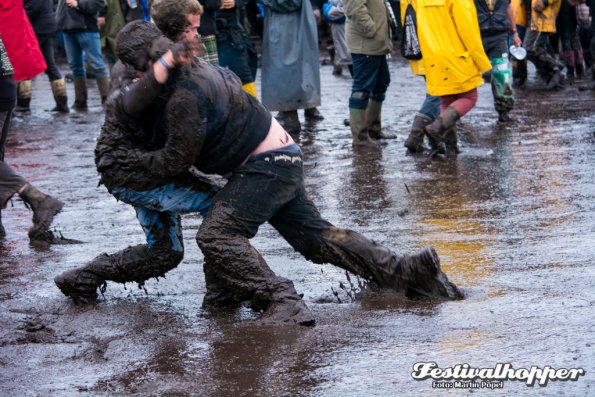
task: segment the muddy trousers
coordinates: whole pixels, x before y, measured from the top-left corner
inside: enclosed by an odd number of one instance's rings
[[[509,112],[513,108],[515,99],[513,92],[511,72],[507,66],[504,70],[503,65],[509,66],[507,58],[508,52],[508,33],[504,32],[498,34],[482,37],[482,43],[485,52],[493,66],[492,71],[491,86],[494,102],[494,106],[497,112]],[[499,65],[498,62],[504,62]]]
[[[557,60],[549,41],[550,34],[549,33],[527,30],[523,45],[527,50],[527,59],[533,63],[537,69],[539,74],[547,79],[557,70],[558,70],[562,67]]]
[[[146,191],[137,191],[125,188],[116,188],[111,193],[119,200],[134,206],[139,222],[145,233],[147,244],[135,246],[111,255],[113,262],[118,262],[114,274],[115,278],[109,278],[109,272],[104,279],[121,282],[134,281],[141,284],[149,278],[162,276],[168,271],[176,267],[182,259],[184,250],[181,222],[181,214],[197,212],[205,216],[210,208],[212,192],[191,187],[170,184]],[[111,263],[108,268],[113,268]]]
[[[18,190],[26,184],[26,180],[15,172],[9,165],[4,162],[4,146],[7,138],[12,111],[0,111],[0,128],[1,132],[0,141],[0,209],[5,208],[7,202]]]
[[[211,211],[202,224],[197,235],[197,242],[205,257],[204,268],[207,290],[204,303],[206,307],[241,302],[250,307],[263,310],[273,303],[297,295],[292,282],[276,275],[269,267],[264,259],[249,241],[257,233],[259,226],[268,221],[295,250],[314,263],[330,263],[383,287],[399,290],[402,286],[399,272],[405,268],[406,257],[400,257],[390,250],[354,231],[337,228],[322,218],[317,208],[307,196],[304,186],[301,153],[269,152],[254,157],[236,170],[224,188],[214,197]]]

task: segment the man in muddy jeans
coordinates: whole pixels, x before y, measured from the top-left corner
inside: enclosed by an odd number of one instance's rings
[[[146,236],[146,244],[139,244],[109,255],[101,254],[82,267],[65,272],[55,278],[55,282],[62,292],[76,302],[85,303],[96,301],[98,289],[105,290],[105,280],[120,282],[137,282],[140,288],[150,278],[163,276],[178,265],[183,258],[184,250],[180,214],[197,212],[205,216],[211,204],[211,198],[219,188],[212,181],[196,177],[186,170],[172,177],[160,178],[145,172],[128,170],[122,159],[130,149],[141,147],[147,150],[155,150],[163,146],[165,139],[161,126],[164,122],[161,109],[166,100],[157,99],[141,120],[132,119],[126,115],[125,106],[134,107],[132,103],[124,104],[120,90],[125,89],[131,82],[131,77],[126,65],[114,66],[112,85],[113,92],[107,104],[105,121],[95,149],[96,164],[101,176],[101,182],[115,198],[133,206]],[[135,35],[139,32],[155,40],[163,35],[156,26],[150,23],[139,21],[133,24],[130,34]],[[146,47],[140,47],[128,46],[128,51],[141,51],[145,63]],[[188,19],[188,24],[196,33],[197,14]],[[177,23],[177,30],[184,31],[184,19]]]

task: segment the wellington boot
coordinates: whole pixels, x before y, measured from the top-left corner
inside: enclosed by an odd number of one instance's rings
[[[456,125],[446,131],[445,137],[445,141],[446,153],[449,154],[458,154],[461,152],[458,144],[458,140],[456,128]]]
[[[33,211],[33,225],[28,234],[30,239],[34,240],[48,230],[55,216],[62,210],[64,203],[61,201],[43,193],[28,183],[23,190],[18,194],[24,201],[30,205]]]
[[[398,137],[393,134],[389,134],[382,130],[381,121],[381,116],[382,102],[376,101],[370,99],[366,111],[366,124],[370,138],[378,140],[381,139],[395,139]]]
[[[560,68],[556,67],[555,67],[547,78],[546,81],[546,88],[549,90],[558,90],[563,88],[561,72]]]
[[[77,110],[87,110],[87,88],[86,81],[85,77],[82,76],[78,77],[73,77],[74,88],[75,92],[75,99],[74,103],[72,107]]]
[[[106,288],[106,281],[114,281],[119,283],[132,282],[138,282],[140,286],[151,277],[157,277],[157,274],[151,272],[152,257],[146,245],[136,245],[111,255],[105,254],[100,255],[84,266],[80,268],[67,271],[55,277],[54,281],[63,294],[71,298],[77,303],[89,303],[97,300],[97,287],[103,293]]]
[[[26,112],[30,111],[30,103],[32,95],[32,85],[31,80],[24,80],[22,81],[18,81],[17,86],[17,101],[16,106],[14,110],[17,112]]]
[[[295,136],[300,134],[301,130],[301,125],[298,114],[297,110],[290,111],[281,111],[277,113],[276,119],[287,132],[291,135]]]
[[[282,281],[275,289],[271,296],[272,303],[268,307],[265,312],[258,320],[258,324],[263,325],[270,325],[274,326],[283,325],[294,325],[313,326],[315,323],[315,319],[311,312],[304,302],[301,296],[297,294],[293,285],[290,281]]]
[[[583,63],[581,62],[582,63],[577,63],[575,67],[576,77],[577,80],[583,80],[585,77],[585,68]]]
[[[434,120],[430,117],[422,114],[417,114],[414,118],[411,129],[409,135],[405,141],[404,146],[410,151],[414,153],[422,153],[428,149],[424,146],[424,139],[425,133],[424,128]]]
[[[309,108],[304,110],[304,112],[305,120],[309,122],[315,122],[324,120],[324,117],[316,107],[312,107],[314,108]]]
[[[399,291],[405,291],[405,295],[411,299],[417,299],[458,300],[463,298],[463,294],[454,284],[449,281],[447,275],[441,271],[439,258],[433,247],[427,247],[413,255],[407,255],[400,257],[392,278],[392,283],[391,287]]]
[[[439,116],[439,117],[425,127],[425,131],[429,138],[431,147],[430,156],[433,157],[441,153],[446,153],[445,136],[448,130],[454,127],[460,116],[454,108],[449,105]]]
[[[365,125],[366,121],[366,110],[364,109],[350,108],[350,118],[349,118],[352,135],[352,143],[354,146],[377,145],[370,137],[367,129]]]
[[[100,95],[101,99],[101,103],[104,104],[107,99],[109,92],[110,81],[109,77],[102,77],[100,78],[96,78],[97,85]]]
[[[69,112],[67,93],[66,87],[64,79],[59,79],[51,81],[51,87],[53,95],[56,105],[52,110],[53,111],[67,113]]]

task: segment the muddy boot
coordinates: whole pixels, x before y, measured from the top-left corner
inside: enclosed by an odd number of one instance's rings
[[[382,102],[377,101],[370,99],[366,111],[366,123],[368,131],[370,138],[378,140],[381,139],[395,139],[398,137],[393,134],[389,134],[383,131],[381,125],[381,116]]]
[[[55,216],[62,210],[64,203],[57,199],[43,193],[30,184],[26,184],[24,188],[19,191],[19,195],[26,203],[30,205],[33,211],[33,225],[28,234],[31,241],[36,239],[48,230]]]
[[[443,300],[456,300],[463,299],[463,294],[454,284],[449,281],[445,273],[441,271],[439,258],[433,247],[427,247],[413,255],[405,255],[399,258],[398,264],[394,272],[392,280],[392,287],[398,291],[405,291],[405,295],[411,299],[425,298]]]
[[[160,266],[152,255],[146,245],[138,245],[130,247],[111,255],[105,254],[99,255],[83,267],[65,272],[55,277],[54,281],[63,294],[71,298],[78,303],[89,303],[97,300],[97,287],[103,293],[106,288],[106,281],[114,281],[120,283],[137,282],[141,287],[148,278],[162,276],[172,265]]]
[[[362,109],[350,108],[350,115],[349,122],[352,134],[352,143],[354,146],[358,146],[375,145],[375,143],[370,137],[367,128],[365,127],[366,117],[366,110]]]
[[[87,89],[86,80],[84,76],[74,77],[73,78],[75,94],[75,100],[73,105],[73,109],[78,110],[87,110]]]
[[[17,100],[16,107],[13,109],[17,112],[30,112],[30,104],[32,93],[32,87],[31,80],[17,81]]]
[[[110,81],[109,77],[104,77],[100,78],[97,78],[96,80],[101,99],[101,104],[103,105],[107,99],[107,98],[109,94],[109,89]]]
[[[1,210],[0,213],[0,239],[3,239],[6,235],[5,229],[4,228],[2,224],[1,214]]]
[[[67,93],[66,87],[64,79],[59,79],[51,81],[51,88],[56,105],[51,111],[55,112],[59,112],[68,113],[69,111]]]
[[[292,283],[288,280],[280,283],[272,294],[261,298],[258,304],[259,297],[255,297],[252,301],[253,305],[252,308],[256,308],[264,302],[270,299],[271,301],[267,306],[265,313],[259,318],[258,323],[264,325],[295,325],[312,326],[316,323],[314,317],[300,295],[298,295]]]
[[[445,142],[446,152],[448,154],[459,154],[461,151],[458,144],[458,139],[456,130],[456,126],[454,126],[446,131],[445,138],[444,137]]]
[[[512,120],[509,114],[509,111],[498,111],[498,121],[504,123],[506,123],[512,121]]]
[[[513,59],[512,62],[513,84],[513,87],[523,87],[527,79],[528,74],[527,65],[527,60],[519,60]]]
[[[434,121],[425,127],[425,131],[429,138],[431,147],[429,155],[430,157],[434,157],[438,154],[442,154],[446,153],[445,136],[447,131],[455,126],[457,121],[460,117],[454,108],[449,105]]]
[[[405,141],[404,146],[410,151],[414,153],[422,153],[428,149],[424,146],[424,137],[425,133],[424,128],[434,120],[430,117],[419,113],[415,117],[409,135]]]
[[[549,75],[546,80],[546,88],[549,90],[558,90],[562,88],[563,88],[562,83],[562,79],[560,67],[555,66]]]
[[[324,117],[316,107],[312,107],[314,108],[309,108],[304,110],[304,114],[306,122],[315,122],[324,120]]]
[[[301,126],[297,110],[290,111],[281,111],[277,114],[276,119],[287,132],[292,135],[299,135],[301,131]]]

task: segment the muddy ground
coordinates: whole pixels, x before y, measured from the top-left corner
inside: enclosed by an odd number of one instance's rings
[[[48,113],[53,104],[46,76],[35,79],[31,114],[15,117],[6,155],[8,162],[40,188],[67,202],[53,225],[66,236],[83,240],[84,244],[46,247],[30,245],[27,235],[32,213],[16,198],[1,215],[9,236],[0,243],[0,396],[158,396],[300,396],[527,395],[595,396],[595,310],[595,91],[581,89],[586,83],[572,85],[559,92],[545,92],[536,79],[517,93],[518,101],[511,124],[497,124],[489,86],[481,86],[478,106],[460,123],[462,153],[456,159],[436,160],[406,154],[402,144],[424,93],[423,80],[411,77],[408,67],[400,60],[391,61],[392,80],[383,115],[384,125],[399,137],[378,150],[353,151],[348,127],[343,126],[350,89],[350,78],[333,76],[331,66],[322,66],[324,122],[304,128],[301,138],[306,160],[307,188],[324,216],[338,225],[353,228],[400,252],[409,252],[426,245],[435,245],[447,274],[467,294],[464,301],[435,304],[404,301],[388,293],[358,292],[355,279],[350,286],[345,273],[331,266],[318,266],[304,260],[268,226],[262,227],[254,243],[278,274],[292,279],[318,320],[315,328],[289,327],[268,328],[255,326],[250,310],[207,316],[200,308],[205,291],[201,254],[193,240],[201,220],[195,216],[184,216],[186,256],[182,264],[163,279],[146,283],[146,290],[111,283],[97,305],[78,307],[65,298],[53,284],[53,276],[82,264],[103,252],[112,252],[144,241],[132,207],[116,202],[98,183],[92,154],[103,116],[94,82],[90,81],[90,109],[65,115]],[[431,379],[414,380],[410,374],[416,362],[436,362],[441,369],[464,363],[480,368],[508,362],[514,367],[583,368],[587,373],[576,381],[550,381],[546,387],[530,387],[520,381],[503,381],[501,389],[435,389]],[[74,88],[68,84],[71,104]]]

